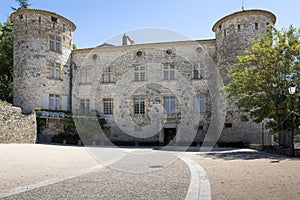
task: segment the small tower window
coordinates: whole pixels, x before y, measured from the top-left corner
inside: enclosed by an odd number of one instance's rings
[[[241,26],[239,25],[237,25],[237,31],[240,32],[241,30]]]
[[[259,28],[258,23],[255,23],[255,30],[258,30]]]
[[[227,33],[226,32],[226,28],[224,31],[224,35],[225,37]]]
[[[18,18],[23,19],[23,15],[22,14],[18,16],[20,17]]]
[[[39,19],[39,24],[41,24],[41,17],[39,15],[38,21]]]
[[[57,23],[57,18],[52,16],[51,19],[51,20],[53,23]]]
[[[271,31],[270,30],[269,23],[266,23],[267,32]]]
[[[219,27],[219,32],[222,28],[222,25],[219,25],[218,29]]]

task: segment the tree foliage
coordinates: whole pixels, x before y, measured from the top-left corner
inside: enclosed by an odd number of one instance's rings
[[[9,20],[3,24],[4,25],[0,24],[0,99],[12,103],[13,91],[13,25]]]
[[[270,26],[267,33],[259,36],[256,40],[250,40],[250,49],[246,50],[244,55],[237,57],[238,62],[233,67],[231,71],[233,82],[225,88],[228,93],[228,96],[234,99],[234,104],[247,114],[241,116],[245,120],[251,120],[258,123],[265,119],[271,119],[267,125],[275,131],[286,130],[290,127],[291,120],[289,118],[290,112],[290,100],[288,88],[292,82],[300,86],[299,76],[300,68],[299,62],[300,56],[300,39],[299,41],[300,30],[291,26],[287,29],[279,30],[272,26]],[[296,104],[299,104],[296,99]]]
[[[8,101],[8,102],[12,103],[13,99],[13,24],[9,19],[3,24],[0,23],[0,100]],[[11,7],[14,11],[27,8],[32,4],[27,0],[15,0],[19,3],[19,7],[18,9]]]
[[[10,7],[15,11],[21,9],[25,9],[29,7],[30,5],[31,7],[31,2],[30,4],[29,0],[17,0],[15,1],[19,4],[19,8],[18,9],[13,7]]]

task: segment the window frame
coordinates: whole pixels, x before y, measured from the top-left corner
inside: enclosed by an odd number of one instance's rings
[[[55,94],[49,94],[49,110],[61,110],[62,108],[62,99],[61,95]],[[58,103],[59,105],[56,104]],[[53,103],[53,107],[52,105]]]
[[[89,69],[85,67],[84,68],[80,68],[79,71],[79,83],[82,85],[90,84],[89,79]]]
[[[203,114],[206,112],[206,96],[204,95],[196,95],[196,97],[195,95],[193,99],[194,103],[192,104],[194,104],[193,111],[194,109],[194,113],[198,113]]]
[[[162,70],[162,80],[167,81],[171,81],[176,80],[176,65],[171,63],[165,63],[164,65],[163,63]]]
[[[55,80],[62,80],[62,67],[61,63],[50,61],[48,61],[47,66],[48,71],[48,75],[47,78]]]
[[[133,111],[132,112],[134,116],[145,116],[147,111],[146,110],[147,100],[146,96],[133,96],[132,99],[132,107]]]
[[[113,73],[113,69],[110,65],[109,67],[106,67],[102,69],[102,83],[113,83],[114,81]]]
[[[133,67],[133,81],[135,82],[146,81],[146,67],[143,65],[136,65],[134,66]]]
[[[50,34],[49,37],[49,50],[55,52],[62,53],[62,38],[59,36],[54,34]]]
[[[193,66],[193,78],[194,80],[198,80],[205,79],[205,65],[202,63],[195,63]]]
[[[171,115],[175,115],[177,111],[177,101],[176,96],[163,96],[163,102],[164,114]],[[169,102],[171,102],[171,99],[173,103],[174,101],[174,105],[173,112],[172,111],[172,107],[170,110],[171,105],[173,108],[173,104]],[[168,98],[168,107],[166,110],[166,105],[167,105],[166,101]]]
[[[113,98],[104,98],[102,99],[103,111],[103,115],[113,115],[114,111],[114,102]]]
[[[79,109],[81,112],[88,113],[90,112],[90,99],[79,99]]]

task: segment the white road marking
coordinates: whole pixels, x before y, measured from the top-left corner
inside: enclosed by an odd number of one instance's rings
[[[209,181],[208,177],[204,169],[196,162],[190,159],[185,156],[180,156],[180,160],[181,159],[189,166],[191,174],[191,179],[189,188],[185,199],[188,200],[200,200],[198,199],[205,200],[211,200],[210,182]]]

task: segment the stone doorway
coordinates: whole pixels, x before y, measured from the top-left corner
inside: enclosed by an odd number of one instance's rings
[[[176,134],[176,128],[164,128],[164,144],[165,146],[170,144],[173,145],[175,144]]]

